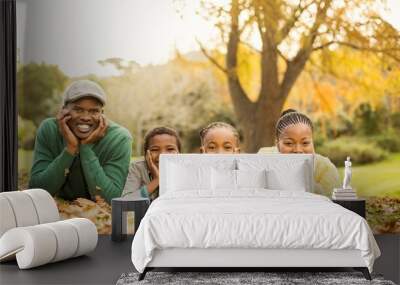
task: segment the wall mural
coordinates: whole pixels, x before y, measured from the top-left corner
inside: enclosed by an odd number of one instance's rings
[[[49,191],[55,198],[62,218],[85,217],[95,222],[100,234],[111,232],[111,198],[122,196],[130,161],[142,161],[148,186],[135,192],[141,196],[143,189],[152,198],[156,197],[157,159],[143,152],[149,149],[144,135],[157,126],[168,126],[178,131],[180,138],[173,141],[177,152],[198,153],[203,143],[199,135],[200,130],[212,122],[221,121],[231,124],[238,132],[241,153],[257,153],[261,148],[268,147],[267,151],[281,151],[284,146],[276,148],[276,124],[283,110],[290,108],[309,116],[313,126],[311,135],[313,151],[330,160],[337,168],[340,178],[319,194],[331,197],[334,189],[350,179],[345,177],[344,161],[351,156],[351,186],[358,197],[366,198],[368,223],[375,233],[400,233],[400,41],[392,41],[400,32],[400,6],[390,1],[386,10],[378,5],[368,5],[361,9],[358,1],[343,9],[338,2],[316,14],[314,4],[303,8],[313,15],[307,16],[291,1],[282,1],[280,6],[257,10],[258,1],[158,1],[156,5],[153,1],[61,0],[17,0],[18,62],[17,86],[18,94],[19,190],[35,187]],[[275,16],[271,22],[257,20],[257,12],[266,19],[272,12]],[[89,98],[79,96],[83,91],[92,94]],[[129,213],[128,222],[133,226],[133,216]],[[96,16],[92,13],[96,4]],[[354,20],[355,13],[361,18]]]

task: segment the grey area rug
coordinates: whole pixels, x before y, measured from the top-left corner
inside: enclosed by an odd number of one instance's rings
[[[313,284],[342,285],[346,284],[391,285],[396,285],[392,281],[384,280],[382,276],[378,275],[372,275],[373,281],[366,280],[362,274],[358,272],[148,272],[144,280],[138,281],[139,273],[132,273],[122,274],[116,284],[121,285],[141,284],[139,285],[152,284],[162,285],[165,284],[179,285],[190,284],[221,284],[225,285],[238,284],[254,284],[281,285]]]

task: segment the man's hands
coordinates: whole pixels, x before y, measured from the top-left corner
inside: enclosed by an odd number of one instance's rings
[[[92,144],[98,141],[105,136],[108,125],[108,124],[103,114],[102,116],[101,114],[98,127],[86,138],[82,140],[81,139],[81,144]]]
[[[151,156],[150,150],[147,150],[145,157],[146,159],[147,165],[154,180],[159,178],[159,172],[158,168],[153,161],[152,157]]]
[[[103,115],[100,116],[99,123],[98,127],[86,138],[81,140],[74,134],[70,128],[67,123],[72,117],[67,109],[63,108],[59,112],[56,117],[60,131],[65,140],[67,145],[66,147],[68,152],[73,155],[77,154],[79,148],[79,144],[91,144],[95,143],[105,136],[108,125],[107,121]]]
[[[62,135],[66,141],[67,147],[66,145],[67,150],[70,154],[74,155],[77,153],[79,146],[79,141],[78,139],[71,130],[67,124],[67,122],[71,119],[71,115],[69,115],[69,111],[65,109],[61,109],[57,115],[57,120],[60,131]]]

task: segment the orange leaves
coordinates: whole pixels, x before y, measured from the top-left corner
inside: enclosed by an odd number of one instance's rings
[[[294,107],[312,113],[314,117],[333,117],[341,113],[345,113],[351,115],[356,107],[361,103],[368,102],[374,108],[384,104],[392,97],[400,97],[400,65],[393,60],[385,61],[378,55],[370,53],[357,51],[347,48],[341,48],[334,51],[326,51],[314,55],[306,68],[306,72],[302,74],[288,99],[286,107]]]

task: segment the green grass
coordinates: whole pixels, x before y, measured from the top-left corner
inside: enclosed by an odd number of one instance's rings
[[[376,163],[359,166],[354,166],[353,169],[352,186],[356,189],[358,196],[365,197],[373,196],[382,197],[387,196],[395,198],[400,198],[400,153],[396,153],[394,154],[390,154],[386,160]],[[343,168],[339,168],[339,172],[343,177]]]

